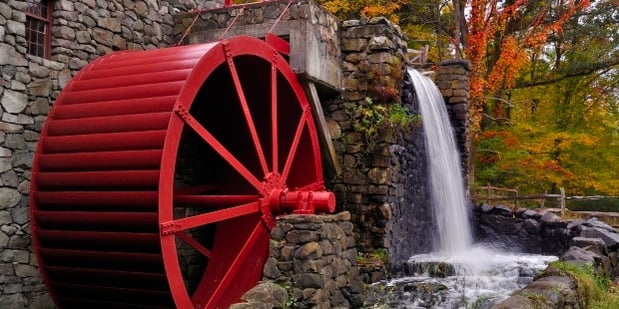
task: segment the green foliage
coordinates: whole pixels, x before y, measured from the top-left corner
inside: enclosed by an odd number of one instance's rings
[[[380,249],[376,249],[372,254],[375,258],[380,260],[381,261],[385,264],[387,264],[388,260],[388,255],[387,250],[383,248],[378,248]]]
[[[366,96],[364,103],[360,104],[355,107],[355,114],[356,116],[352,126],[358,132],[363,134],[367,140],[374,138],[378,134],[380,126],[381,127],[386,124],[385,117],[386,119],[387,110],[385,106],[380,104],[373,104],[373,100]]]
[[[376,103],[370,97],[366,97],[363,102],[354,107],[354,111],[355,117],[352,124],[353,129],[363,135],[368,144],[373,145],[378,139],[379,135],[384,134],[393,134],[396,129],[405,129],[420,124],[420,119],[419,115],[413,114],[406,110],[406,108],[399,103],[384,104]]]
[[[285,309],[291,309],[296,307],[296,304],[294,296],[292,284],[289,282],[279,282],[281,283],[277,283],[286,290],[288,296],[285,302],[286,303],[281,304],[280,308]]]
[[[608,277],[602,274],[596,274],[592,265],[586,265],[582,267],[572,263],[561,261],[555,261],[550,264],[551,268],[558,271],[560,275],[566,275],[571,277],[575,281],[577,290],[584,308],[594,308],[598,309],[607,308],[619,308],[619,292]]]
[[[521,294],[521,295],[533,301],[534,307],[535,308],[543,308],[543,304],[545,304],[548,300],[548,296],[542,293],[537,293],[526,291],[522,293]]]
[[[357,264],[363,267],[366,266],[375,266],[384,267],[388,262],[388,254],[386,249],[382,248],[377,248],[375,251],[367,253],[359,252],[357,254]]]
[[[391,126],[404,128],[412,126],[418,126],[421,120],[420,115],[410,113],[405,107],[400,104],[392,104],[389,114],[388,120]]]
[[[510,118],[508,123],[490,125],[478,136],[475,155],[476,181],[481,184],[490,183],[494,185],[506,187],[519,187],[523,194],[535,194],[547,192],[558,193],[558,188],[564,187],[569,195],[619,195],[619,132],[617,128],[619,124],[618,101],[611,93],[593,100],[591,84],[601,83],[600,77],[590,79],[571,79],[563,81],[557,85],[523,89],[512,91]]]

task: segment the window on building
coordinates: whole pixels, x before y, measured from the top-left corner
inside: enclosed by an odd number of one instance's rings
[[[50,54],[51,9],[49,0],[26,0],[27,7],[26,12],[27,17],[26,26],[27,53],[29,54],[41,57],[49,58]]]

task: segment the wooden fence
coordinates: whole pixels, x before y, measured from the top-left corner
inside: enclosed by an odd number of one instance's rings
[[[485,201],[489,203],[492,201],[512,201],[516,207],[519,201],[530,200],[536,200],[540,201],[540,207],[544,207],[545,201],[548,200],[553,200],[558,201],[562,217],[565,213],[566,209],[566,200],[590,200],[613,199],[619,199],[619,196],[603,196],[599,195],[585,196],[566,196],[564,188],[560,188],[560,194],[548,194],[548,193],[529,195],[520,195],[518,189],[519,188],[505,188],[492,186],[488,184],[482,187],[478,186],[472,187],[469,198],[475,201]]]

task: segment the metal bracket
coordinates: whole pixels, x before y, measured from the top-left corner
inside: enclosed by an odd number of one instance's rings
[[[191,118],[189,112],[186,107],[180,104],[178,104],[175,109],[175,111],[183,120],[187,121]]]
[[[166,222],[161,224],[160,227],[161,235],[164,236],[169,236],[174,234],[179,231],[182,227],[180,223],[173,221],[169,221],[171,222]]]

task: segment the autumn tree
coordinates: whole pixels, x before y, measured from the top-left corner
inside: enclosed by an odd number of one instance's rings
[[[588,6],[588,0],[554,0],[550,1],[524,0],[427,0],[420,1],[400,0],[391,1],[380,0],[320,0],[319,2],[328,10],[342,19],[370,18],[384,15],[399,24],[409,37],[411,47],[418,47],[424,43],[433,45],[431,60],[439,61],[449,57],[460,57],[469,59],[472,63],[471,82],[471,92],[473,107],[473,128],[479,128],[484,112],[491,119],[504,118],[505,110],[501,100],[494,100],[488,98],[502,98],[507,90],[514,87],[519,71],[529,62],[528,53],[545,45],[552,36],[561,33],[562,26],[576,14]]]
[[[471,63],[471,125],[476,162],[470,165],[479,183],[491,182],[498,185],[513,186],[536,193],[564,187],[573,193],[600,193],[617,194],[619,171],[619,122],[617,76],[619,57],[618,0],[596,0],[591,6],[588,0],[438,0],[404,1],[358,0],[354,1],[324,0],[320,2],[343,19],[383,15],[398,23],[409,36],[409,47],[416,47],[422,44],[431,44],[430,60],[437,62],[452,57],[469,59]]]
[[[463,37],[461,42],[472,64],[471,81],[472,124],[474,129],[478,129],[484,115],[490,120],[505,119],[505,110],[504,97],[507,90],[514,87],[519,72],[529,61],[528,53],[544,47],[551,36],[561,33],[563,25],[571,19],[576,13],[581,11],[589,5],[588,0],[560,0],[550,1],[516,0],[503,1],[495,0],[472,0],[470,4],[470,17],[468,21],[468,34]]]
[[[619,194],[619,30],[619,9],[614,0],[602,0],[577,13],[563,25],[562,31],[552,34],[543,47],[531,50],[527,53],[528,61],[521,69],[513,87],[509,92],[509,118],[501,125],[490,126],[479,135],[477,154],[477,177],[478,181],[519,187],[530,192],[556,191],[557,187],[564,187],[572,194]]]

